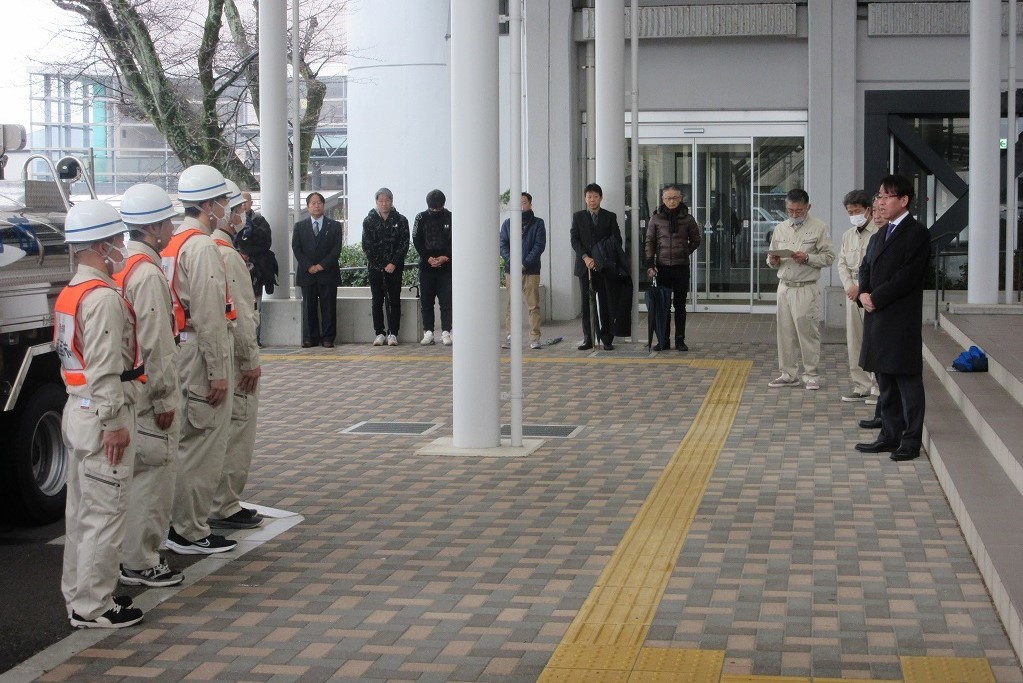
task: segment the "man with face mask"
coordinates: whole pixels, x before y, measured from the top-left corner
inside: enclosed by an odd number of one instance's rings
[[[224,265],[211,233],[229,220],[226,185],[220,172],[208,165],[196,165],[185,169],[179,177],[178,196],[185,209],[185,217],[162,252],[164,269],[170,286],[176,323],[180,332],[179,373],[182,395],[176,481],[171,521],[166,547],[179,554],[213,554],[232,550],[237,543],[212,533],[207,523],[216,486],[223,468],[228,430],[232,409],[233,353],[227,325],[236,315],[227,290]]]
[[[142,356],[146,366],[147,381],[141,388],[136,422],[134,476],[129,498],[128,517],[120,579],[122,584],[158,587],[176,585],[185,578],[180,572],[172,570],[158,553],[169,526],[175,479],[173,460],[177,451],[179,426],[175,420],[180,394],[177,372],[177,347],[169,286],[163,272],[159,251],[170,242],[174,228],[171,218],[178,215],[167,193],[155,184],[142,183],[130,187],[121,199],[120,216],[130,231],[125,269],[114,277],[122,294],[137,313],[137,330]]]
[[[803,381],[807,390],[817,390],[821,387],[819,371],[822,310],[822,295],[817,283],[822,269],[831,265],[835,257],[829,226],[809,214],[809,195],[803,189],[793,189],[786,194],[786,208],[789,218],[778,225],[773,233],[766,263],[778,271],[779,283],[777,293],[777,336],[780,376],[767,384],[772,388],[798,386]]]
[[[68,452],[65,547],[61,585],[71,625],[80,628],[123,628],[142,621],[143,613],[128,598],[112,596],[117,580],[134,459],[135,404],[144,370],[135,333],[135,315],[127,301],[120,296],[112,277],[124,267],[124,226],[116,210],[102,201],[81,201],[69,210],[65,225],[66,242],[72,247],[78,265],[75,275],[58,296],[55,306],[54,342],[69,397],[62,416],[62,432]]]
[[[238,186],[231,180],[225,180],[229,191],[228,204],[231,213],[229,222],[213,233],[213,238],[219,249],[224,262],[229,292],[237,307],[237,316],[230,326],[234,355],[233,373],[237,380],[233,388],[233,402],[223,467],[215,493],[208,523],[211,527],[221,529],[253,528],[261,524],[263,518],[256,511],[241,505],[241,497],[248,477],[255,441],[261,366],[256,334],[258,314],[246,264],[234,246],[234,239],[244,222],[244,198]]]
[[[873,384],[873,377],[858,365],[863,336],[863,309],[856,304],[859,293],[858,277],[861,264],[869,241],[877,229],[872,220],[871,198],[865,190],[853,190],[844,197],[843,204],[848,214],[852,227],[844,233],[838,259],[838,272],[848,300],[846,307],[846,333],[848,357],[852,387],[850,392],[842,395],[841,400],[845,402],[863,402],[870,397]]]

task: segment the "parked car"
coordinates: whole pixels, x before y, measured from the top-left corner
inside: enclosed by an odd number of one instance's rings
[[[752,215],[751,228],[755,253],[765,253],[769,247],[772,235],[777,224],[787,218],[780,211],[772,210],[759,206],[754,206],[752,209]]]

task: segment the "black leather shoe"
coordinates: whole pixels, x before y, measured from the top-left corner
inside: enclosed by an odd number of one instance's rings
[[[860,420],[858,424],[860,428],[865,429],[880,429],[882,426],[882,420],[879,418],[872,418],[868,419]]]
[[[917,458],[920,456],[920,452],[919,448],[913,448],[900,446],[894,450],[890,456],[890,459],[897,462],[912,460]]]
[[[658,344],[654,344],[651,348],[652,351],[658,352],[662,350],[661,346]]]
[[[855,450],[865,453],[873,453],[890,452],[894,451],[898,448],[898,444],[885,441],[886,440],[878,439],[873,442],[867,443],[856,443]]]
[[[313,345],[312,341],[306,340],[301,343],[302,348],[311,348]]]
[[[689,351],[689,347],[683,342],[681,344],[677,343],[676,346],[676,350],[680,352],[687,352]]]
[[[592,340],[587,338],[582,341],[582,343],[576,348],[581,351],[593,349],[593,344]]]
[[[333,348],[334,346],[334,342],[332,341],[327,340],[322,342],[322,346],[325,348]]]
[[[612,342],[607,342],[602,344],[603,350],[608,351],[614,350],[614,346]]]

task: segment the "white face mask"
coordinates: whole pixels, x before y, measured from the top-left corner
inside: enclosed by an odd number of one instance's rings
[[[795,226],[799,226],[803,224],[806,220],[806,215],[798,217],[791,217],[790,219],[791,223]]]
[[[866,214],[857,214],[855,215],[850,215],[849,219],[852,225],[853,226],[859,228],[867,223],[867,218]]]
[[[112,275],[116,275],[124,270],[128,256],[126,248],[110,244],[112,250],[105,255],[101,255],[110,270]],[[120,261],[114,260],[111,256],[116,252],[122,257]]]

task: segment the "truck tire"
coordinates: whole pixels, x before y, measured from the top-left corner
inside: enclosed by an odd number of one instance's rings
[[[63,442],[61,430],[62,413],[67,397],[64,386],[50,383],[37,386],[23,407],[15,416],[14,451],[11,464],[14,486],[20,495],[23,511],[30,520],[43,524],[57,521],[64,515],[68,469],[68,454]]]

